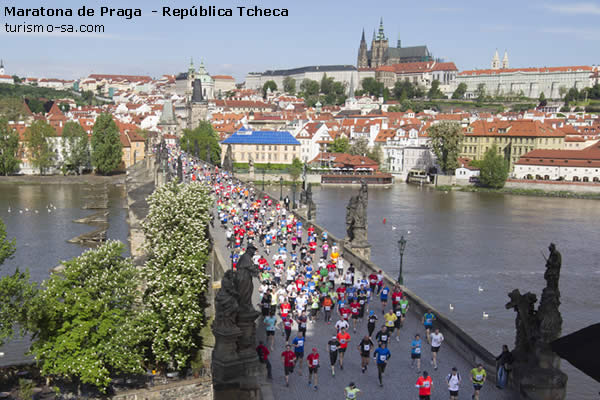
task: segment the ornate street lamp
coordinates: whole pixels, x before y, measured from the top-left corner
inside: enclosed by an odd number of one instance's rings
[[[403,285],[403,256],[407,241],[404,237],[403,234],[398,242],[398,246],[400,254],[400,263],[399,268],[398,283],[402,285]]]
[[[283,200],[282,195],[282,191],[283,181],[284,181],[282,176],[281,176],[279,181],[280,183],[280,201],[282,201]]]

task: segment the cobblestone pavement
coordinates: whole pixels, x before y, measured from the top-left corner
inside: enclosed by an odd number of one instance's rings
[[[331,373],[327,341],[336,333],[334,324],[338,317],[332,317],[332,325],[326,325],[321,314],[315,323],[309,323],[306,338],[304,362],[301,369],[297,367],[289,380],[289,388],[285,384],[283,366],[281,355],[285,345],[285,339],[280,328],[276,333],[274,349],[269,358],[272,364],[273,372],[272,388],[275,399],[295,400],[306,399],[344,399],[344,388],[352,381],[362,391],[358,399],[418,399],[418,390],[415,386],[419,373],[416,368],[411,366],[410,351],[410,343],[417,332],[424,338],[425,333],[422,325],[415,315],[409,312],[397,342],[395,333],[388,345],[392,356],[387,366],[383,380],[383,387],[379,386],[375,361],[371,358],[366,373],[361,373],[360,356],[357,347],[359,342],[367,333],[367,324],[365,320],[358,324],[356,333],[350,328],[351,341],[344,359],[344,370],[340,370],[337,363],[334,378]],[[452,367],[457,367],[462,380],[458,399],[470,399],[473,391],[469,378],[469,372],[473,366],[469,365],[450,345],[442,344],[438,357],[438,371],[431,364],[431,353],[429,345],[423,340],[422,369],[428,371],[433,380],[432,400],[449,399],[449,394],[445,380]],[[314,346],[319,350],[321,367],[318,372],[319,383],[317,392],[313,387],[308,385],[308,369],[306,365],[306,357]],[[519,399],[515,391],[497,389],[492,381],[487,381],[480,394],[480,400]],[[230,251],[226,247],[225,232],[215,218],[215,226],[212,230],[216,245],[225,260],[229,260]],[[379,318],[375,333],[383,323],[380,303],[378,299],[371,303]],[[259,339],[265,339],[265,334],[260,327],[257,335]],[[290,339],[296,335],[295,328]],[[487,371],[489,376],[496,371]],[[263,254],[261,247],[258,251]]]

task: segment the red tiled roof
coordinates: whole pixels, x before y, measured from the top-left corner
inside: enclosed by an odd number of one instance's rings
[[[502,121],[498,120],[490,122],[483,120],[478,120],[473,122],[465,132],[465,136],[499,136],[522,137],[563,137],[566,135],[563,131],[553,128],[548,124],[543,123],[539,121],[528,120],[506,121]]]
[[[580,150],[547,150],[539,149],[531,151],[521,156],[516,164],[529,165],[559,166],[568,167],[585,167],[596,168],[600,167],[600,143],[596,143],[588,147]]]

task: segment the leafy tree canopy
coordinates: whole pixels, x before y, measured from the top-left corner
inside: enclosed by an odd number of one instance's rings
[[[120,138],[120,134],[117,126],[111,115],[107,113],[99,115],[94,125],[91,143],[92,153],[91,158],[92,164],[100,174],[107,174],[116,170],[122,162],[123,152],[123,147]]]
[[[283,87],[285,92],[292,95],[295,94],[296,88],[296,80],[289,76],[287,76],[283,81]]]
[[[30,156],[30,160],[33,166],[39,169],[41,175],[46,169],[53,165],[54,161],[54,152],[53,147],[50,141],[50,138],[56,136],[55,130],[46,122],[42,120],[38,120],[33,122],[29,128],[25,132],[25,139]]]
[[[463,132],[460,124],[449,122],[444,122],[433,125],[427,129],[431,142],[432,149],[437,159],[437,163],[445,173],[453,173],[456,168],[458,168],[458,157],[460,153],[461,145],[463,137]]]
[[[428,98],[431,99],[442,99],[447,98],[439,88],[440,84],[439,80],[433,80],[431,87],[428,93]]]
[[[300,90],[304,95],[305,96],[309,96],[318,95],[320,89],[319,82],[309,79],[305,79],[301,82],[300,86]]]
[[[275,92],[277,89],[277,84],[273,80],[269,80],[263,85],[262,90],[263,98],[266,98],[267,91],[270,89],[271,92]]]
[[[90,164],[90,156],[88,135],[78,122],[68,121],[65,125],[62,132],[63,148],[63,157],[66,169],[69,170],[79,172],[80,167],[85,167]]]
[[[20,161],[18,157],[19,143],[19,135],[15,130],[9,127],[7,121],[4,119],[0,118],[0,175],[7,175],[18,172]]]
[[[334,139],[332,143],[329,145],[329,151],[335,153],[348,153],[350,149],[350,144],[348,138],[344,137],[340,137],[335,139]]]
[[[205,160],[207,146],[210,146],[210,162],[216,165],[221,163],[221,148],[219,144],[219,138],[217,133],[208,121],[200,121],[199,126],[193,130],[185,129],[180,142],[181,149],[188,153],[192,154],[201,159]]]
[[[467,84],[463,82],[461,82],[457,87],[455,91],[453,92],[452,99],[463,99],[466,93],[467,89]]]
[[[288,169],[288,171],[293,181],[297,180],[301,174],[303,170],[303,164],[301,160],[295,157],[294,157],[292,161],[292,163]]]
[[[508,165],[504,158],[500,153],[496,144],[493,144],[491,148],[487,150],[480,164],[480,176],[479,178],[482,185],[493,188],[502,188],[504,185],[508,177],[509,169]]]

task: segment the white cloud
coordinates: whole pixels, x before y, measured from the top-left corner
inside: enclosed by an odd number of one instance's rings
[[[600,15],[600,4],[592,3],[574,3],[570,4],[548,4],[543,7],[556,13],[576,15],[578,14],[591,15]]]

